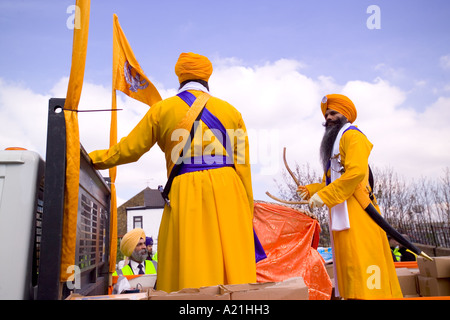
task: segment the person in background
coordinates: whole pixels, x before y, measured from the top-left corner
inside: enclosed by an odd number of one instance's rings
[[[120,273],[126,276],[129,275],[157,274],[157,266],[151,261],[147,260],[148,253],[145,241],[146,241],[146,238],[144,230],[139,228],[135,228],[124,235],[121,241],[120,245],[120,249],[124,256],[129,257],[128,263],[121,268],[119,272],[114,272],[112,276],[116,276]]]
[[[157,256],[156,251],[154,254],[153,251],[153,238],[151,237],[146,237],[146,245],[148,253],[147,260],[150,260],[157,261]]]
[[[399,243],[394,239],[388,235],[389,246],[390,246],[393,259],[394,262],[400,262],[401,260],[401,254],[399,251]]]

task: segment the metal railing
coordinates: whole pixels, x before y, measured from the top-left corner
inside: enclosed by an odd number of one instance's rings
[[[427,222],[407,221],[403,221],[399,219],[389,219],[389,223],[398,231],[402,234],[407,234],[413,243],[416,243],[438,247],[450,248],[450,225],[445,222]],[[330,246],[329,228],[327,220],[320,224],[321,228],[320,241],[319,246]]]

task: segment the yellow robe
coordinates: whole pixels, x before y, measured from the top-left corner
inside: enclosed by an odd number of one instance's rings
[[[365,191],[368,184],[368,159],[373,145],[363,134],[356,130],[348,130],[341,138],[339,148],[342,163],[346,172],[326,187],[324,175],[323,182],[306,186],[311,196],[317,192],[320,197],[329,208],[347,200],[350,228],[342,231],[333,231],[335,258],[338,285],[340,296],[346,299],[375,299],[398,298],[402,296],[386,234],[370,217],[356,199],[354,195],[356,189],[361,188]]]
[[[157,289],[168,292],[177,291],[183,288],[194,288],[202,286],[256,282],[256,268],[252,222],[253,212],[253,199],[248,142],[245,125],[241,115],[235,108],[226,102],[212,96],[206,106],[210,112],[219,119],[226,129],[240,130],[244,144],[235,143],[234,157],[235,169],[228,167],[182,174],[174,179],[169,196],[171,207],[165,206],[158,237],[158,268]],[[89,154],[98,170],[136,161],[156,143],[166,155],[167,169],[171,164],[171,151],[166,146],[171,145],[172,132],[188,111],[188,105],[176,96],[164,100],[153,105],[144,117],[128,136],[121,139],[119,143],[108,150],[98,150]],[[195,157],[208,148],[207,154],[220,155],[226,153],[222,146],[214,145],[214,137],[210,137],[208,128],[201,121],[203,137],[196,135],[191,146],[191,150]],[[197,97],[201,91],[189,91]]]

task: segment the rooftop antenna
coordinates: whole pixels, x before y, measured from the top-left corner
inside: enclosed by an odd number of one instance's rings
[[[146,187],[149,187],[149,184],[151,180],[152,182],[153,178],[149,178],[149,179],[144,180],[146,181]]]

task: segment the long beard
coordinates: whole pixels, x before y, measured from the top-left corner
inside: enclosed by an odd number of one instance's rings
[[[321,162],[324,172],[326,172],[328,163],[332,155],[333,146],[337,136],[340,130],[348,121],[345,117],[343,117],[335,121],[328,121],[324,123],[325,131],[321,144],[320,149],[320,158]]]

